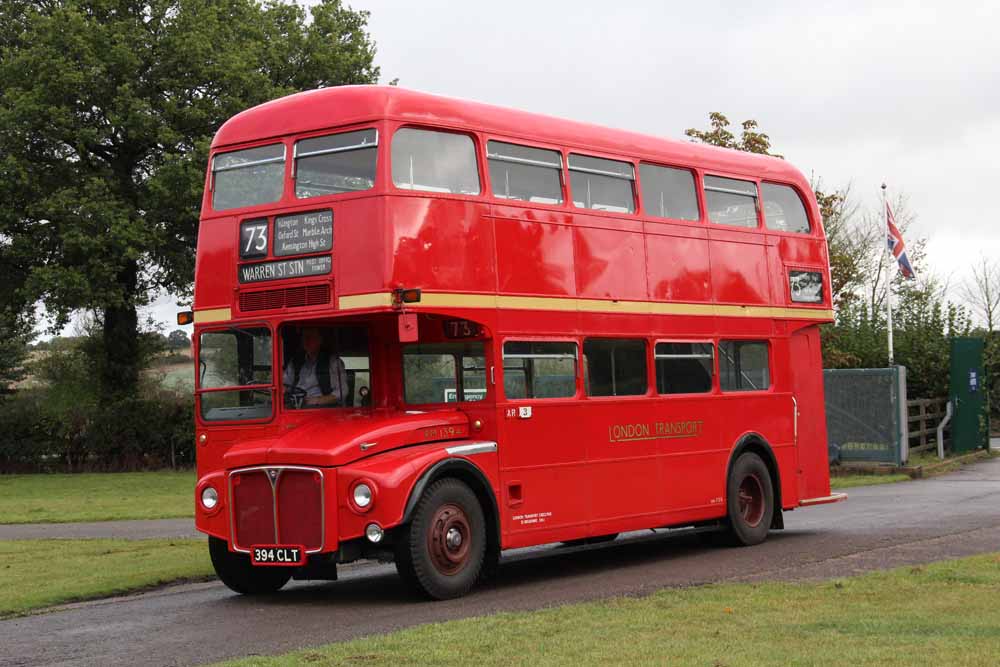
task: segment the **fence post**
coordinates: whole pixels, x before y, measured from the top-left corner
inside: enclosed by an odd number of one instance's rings
[[[899,438],[898,459],[897,464],[902,465],[908,462],[909,456],[909,419],[907,397],[906,366],[897,365],[898,403],[897,409],[899,421]]]

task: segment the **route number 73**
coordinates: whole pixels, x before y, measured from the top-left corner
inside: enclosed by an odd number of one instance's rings
[[[241,236],[240,254],[241,258],[263,257],[267,255],[268,249],[268,223],[267,218],[243,221],[240,228]]]

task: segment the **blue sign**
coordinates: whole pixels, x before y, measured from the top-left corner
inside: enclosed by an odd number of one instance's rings
[[[976,369],[969,369],[969,389],[970,393],[976,393],[978,390],[978,377]]]

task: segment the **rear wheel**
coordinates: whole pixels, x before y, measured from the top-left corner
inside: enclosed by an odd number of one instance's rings
[[[220,580],[233,591],[246,595],[257,595],[273,593],[281,589],[291,577],[290,567],[256,567],[251,565],[249,556],[229,551],[227,543],[221,539],[209,537],[209,548],[211,561]]]
[[[774,515],[774,492],[768,468],[756,453],[748,452],[741,455],[733,465],[727,484],[728,532],[729,541],[738,546],[749,546],[761,543],[766,539]]]
[[[435,482],[423,493],[414,511],[412,521],[401,529],[396,545],[395,559],[397,570],[402,578],[426,596],[436,599],[448,599],[462,596],[469,591],[476,582],[482,569],[486,552],[486,534],[484,514],[476,496],[467,485],[455,479],[447,478]]]

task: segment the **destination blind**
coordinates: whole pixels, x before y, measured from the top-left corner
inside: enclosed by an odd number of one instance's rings
[[[239,283],[250,283],[329,274],[332,267],[332,260],[330,256],[324,256],[240,265],[239,270]]]

